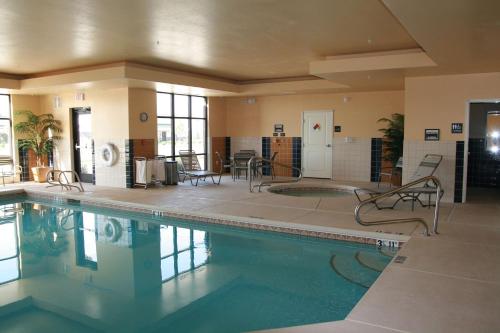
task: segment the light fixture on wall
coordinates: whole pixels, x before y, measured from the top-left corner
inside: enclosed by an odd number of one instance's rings
[[[62,104],[60,96],[54,96],[53,101],[53,107],[54,109],[58,109],[61,108]]]
[[[84,101],[85,99],[85,93],[83,92],[77,92],[75,95],[75,100],[80,101]]]
[[[248,97],[246,100],[246,104],[255,104],[256,102],[256,98],[254,97]]]

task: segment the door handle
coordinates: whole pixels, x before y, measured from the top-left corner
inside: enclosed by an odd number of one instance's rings
[[[327,144],[326,147],[332,147],[332,145],[331,144]]]

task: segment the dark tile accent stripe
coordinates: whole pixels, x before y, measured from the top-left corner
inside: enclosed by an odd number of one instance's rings
[[[463,186],[463,180],[464,158],[464,141],[456,141],[456,148],[455,171],[455,175],[454,198],[454,202],[458,203],[462,202]]]
[[[301,169],[301,158],[302,138],[300,137],[293,137],[292,140],[292,166],[296,168]],[[292,172],[292,176],[294,177],[298,177],[299,175],[299,171],[294,169]]]
[[[225,162],[226,160],[228,164],[231,158],[231,137],[225,137]],[[226,172],[230,172],[229,167],[226,171]]]
[[[126,187],[128,188],[132,188],[133,186],[134,180],[133,161],[134,153],[133,140],[129,139],[125,139],[125,155],[126,177]]]
[[[474,187],[479,187],[500,188],[500,159],[486,149],[487,143],[484,138],[471,138],[469,141],[468,168],[467,177],[467,186]]]
[[[262,137],[262,157],[265,159],[270,159],[271,157],[271,138],[269,137]],[[268,165],[265,165],[262,170],[263,175],[267,176],[271,176],[271,171]]]
[[[94,140],[91,140],[92,158],[92,184],[95,185],[96,185],[96,178],[95,161],[95,145]]]
[[[373,182],[378,182],[379,180],[381,170],[382,166],[382,150],[383,142],[382,138],[372,138],[371,141],[371,158],[370,181]]]
[[[53,150],[51,150],[47,152],[47,162],[49,167],[54,168],[54,154]]]
[[[20,175],[21,181],[29,181],[29,160],[28,149],[24,148],[18,148],[19,157],[19,164],[22,168],[22,174]],[[18,147],[22,140],[18,140]]]

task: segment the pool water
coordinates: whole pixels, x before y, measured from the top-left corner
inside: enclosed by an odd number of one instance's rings
[[[344,319],[392,258],[372,246],[212,225],[81,205],[77,203],[67,204],[17,197],[0,201],[0,332],[16,329],[29,330],[29,326],[42,322],[46,331],[66,331],[73,325],[74,331],[97,332],[242,332],[324,322]]]

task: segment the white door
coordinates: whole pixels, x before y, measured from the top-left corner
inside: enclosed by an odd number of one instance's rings
[[[328,178],[332,178],[332,152],[333,130],[333,111],[305,111],[303,114],[303,160],[303,177]]]

